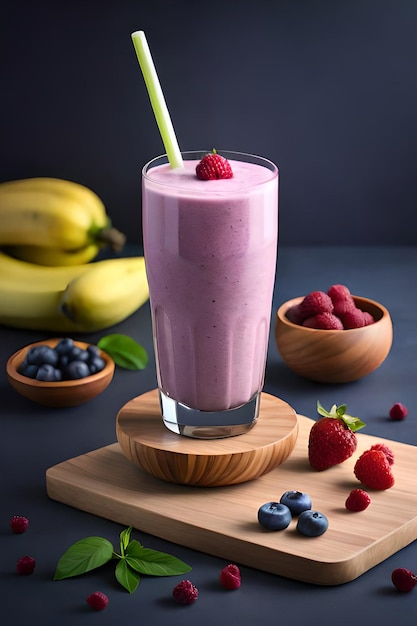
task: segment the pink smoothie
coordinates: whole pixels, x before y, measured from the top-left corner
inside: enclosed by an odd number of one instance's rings
[[[166,164],[149,169],[143,179],[143,222],[144,246],[149,285],[159,386],[166,395],[191,407],[206,411],[218,411],[240,406],[262,390],[268,343],[277,248],[278,192],[278,173],[260,165],[230,160],[234,176],[227,180],[199,181],[195,174],[196,161],[184,161],[184,168],[173,170]]]

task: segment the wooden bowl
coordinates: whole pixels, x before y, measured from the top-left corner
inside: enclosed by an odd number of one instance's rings
[[[108,387],[113,377],[115,364],[111,357],[101,351],[100,355],[106,363],[104,369],[97,373],[81,379],[49,382],[35,380],[18,373],[18,369],[24,359],[27,352],[31,347],[38,345],[47,345],[53,347],[59,342],[59,338],[48,339],[30,344],[14,353],[7,361],[6,369],[9,382],[14,389],[23,396],[41,405],[52,407],[65,407],[76,406],[88,401],[95,397]],[[85,348],[90,344],[74,340],[74,345]]]
[[[300,376],[314,381],[328,383],[343,383],[355,381],[369,374],[381,365],[389,353],[392,344],[393,334],[392,322],[388,310],[379,303],[363,297],[353,296],[357,307],[372,314],[375,320],[374,324],[360,328],[345,330],[324,330],[307,328],[293,323],[289,320],[286,314],[291,307],[300,303],[304,297],[301,296],[290,300],[281,305],[277,312],[275,331],[276,342],[279,353],[288,367]]]

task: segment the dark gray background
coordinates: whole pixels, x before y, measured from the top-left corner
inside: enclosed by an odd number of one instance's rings
[[[134,0],[7,1],[1,10],[1,99],[0,180],[34,176],[54,176],[72,179],[91,187],[103,198],[115,226],[126,232],[130,242],[140,241],[140,168],[148,160],[164,151],[129,35],[142,28],[147,35],[182,149],[231,149],[261,154],[275,161],[280,169],[280,241],[284,244],[402,244],[417,244],[417,127],[417,2],[413,0],[210,0]]]

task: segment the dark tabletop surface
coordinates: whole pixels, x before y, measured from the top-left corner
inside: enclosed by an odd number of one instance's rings
[[[219,571],[228,562],[134,530],[132,535],[146,547],[171,553],[187,562],[194,569],[185,576],[158,578],[144,577],[135,593],[130,595],[116,583],[112,567],[105,567],[80,577],[58,582],[52,580],[58,558],[74,542],[91,535],[104,536],[116,546],[123,526],[48,499],[45,486],[45,470],[54,464],[116,442],[115,417],[120,408],[132,398],[156,386],[149,308],[147,303],[129,319],[107,331],[73,338],[94,342],[109,332],[120,332],[132,336],[148,350],[150,361],[146,370],[138,372],[117,369],[110,387],[92,402],[79,407],[61,410],[42,408],[19,396],[7,383],[5,368],[7,357],[25,344],[46,338],[47,333],[0,327],[1,370],[0,375],[0,622],[2,626],[34,624],[45,626],[140,624],[145,625],[169,623],[182,625],[283,623],[291,626],[307,620],[311,623],[363,624],[376,623],[380,626],[415,624],[417,619],[417,588],[409,594],[397,593],[391,583],[391,571],[399,566],[417,571],[417,543],[413,543],[350,583],[332,587],[321,587],[290,580],[242,566],[242,586],[238,591],[226,592],[218,586]],[[286,368],[276,350],[272,328],[264,391],[284,399],[299,413],[314,418],[317,398],[325,405],[347,403],[350,413],[360,416],[367,423],[366,434],[417,445],[416,402],[417,297],[415,287],[417,249],[413,247],[282,248],[279,252],[274,309],[285,300],[317,289],[326,290],[332,283],[345,283],[355,295],[367,296],[384,304],[392,314],[394,339],[390,354],[378,370],[360,381],[343,385],[325,385],[301,379]],[[175,605],[171,598],[172,588],[184,577],[189,577],[201,592],[195,605],[186,607]],[[109,596],[109,606],[102,612],[93,612],[86,604],[86,596],[98,589]],[[16,561],[26,554],[36,557],[37,565],[33,576],[18,576],[15,572]],[[31,521],[28,531],[22,535],[11,534],[8,521],[14,514],[25,515]],[[394,402],[401,402],[409,408],[409,416],[402,423],[388,420],[388,412]]]

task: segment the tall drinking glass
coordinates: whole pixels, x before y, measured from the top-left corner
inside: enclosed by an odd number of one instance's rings
[[[166,155],[158,157],[146,164],[142,172],[142,195],[144,251],[149,287],[158,384],[163,422],[168,429],[178,434],[198,438],[220,438],[242,434],[252,427],[258,419],[261,390],[263,386],[270,327],[272,300],[276,266],[278,222],[278,169],[273,163],[263,158],[247,154],[222,151],[221,155],[229,159],[233,172],[233,178],[203,181],[197,178],[195,169],[205,151],[182,153],[184,167],[176,169],[170,167]]]

